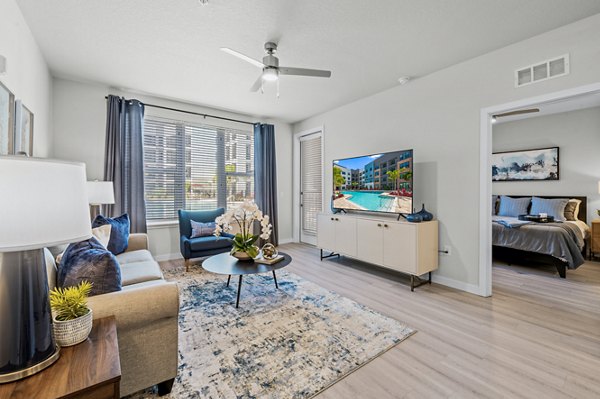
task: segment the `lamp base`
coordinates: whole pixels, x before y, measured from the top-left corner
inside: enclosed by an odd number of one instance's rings
[[[45,258],[43,249],[36,249],[24,251],[0,253],[0,311],[1,318],[0,329],[0,383],[10,382],[33,374],[47,367],[56,361],[59,356],[52,329],[52,318],[49,302],[48,284]]]
[[[28,377],[41,371],[55,363],[59,359],[60,355],[60,346],[56,345],[54,353],[44,360],[39,363],[25,369],[24,369],[6,374],[0,374],[0,384],[7,383],[19,380]]]

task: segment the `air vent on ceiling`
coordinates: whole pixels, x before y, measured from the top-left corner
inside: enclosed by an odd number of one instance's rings
[[[560,57],[548,60],[525,67],[517,69],[515,72],[515,87],[519,87],[569,74],[570,70],[569,65],[569,55],[567,54]]]

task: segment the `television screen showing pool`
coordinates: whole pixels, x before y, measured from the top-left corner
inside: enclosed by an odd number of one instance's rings
[[[403,150],[337,160],[333,161],[333,208],[348,210],[397,213],[408,214],[412,212],[413,178],[413,150]]]

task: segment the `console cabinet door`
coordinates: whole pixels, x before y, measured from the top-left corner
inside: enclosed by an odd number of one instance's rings
[[[414,274],[416,273],[417,258],[416,254],[417,242],[417,233],[416,226],[403,223],[386,223],[383,232],[383,261],[385,266],[402,272]]]
[[[352,217],[343,217],[334,215],[335,233],[335,247],[336,251],[349,256],[356,257],[357,253],[356,219]]]
[[[357,238],[358,252],[357,257],[361,260],[379,265],[383,265],[383,222],[379,221],[362,219],[357,219]]]
[[[317,215],[317,245],[319,248],[331,251],[337,251],[336,244],[336,223],[332,215],[322,214]]]

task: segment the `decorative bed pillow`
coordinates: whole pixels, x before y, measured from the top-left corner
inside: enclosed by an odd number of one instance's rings
[[[192,229],[191,238],[201,237],[205,237],[210,236],[214,234],[216,227],[216,223],[214,222],[204,223],[191,220],[190,221]]]
[[[498,214],[499,216],[514,217],[518,217],[519,215],[526,214],[531,201],[531,197],[518,198],[514,198],[507,196],[500,196],[500,202]]]
[[[111,252],[115,255],[122,253],[127,249],[130,231],[130,222],[128,214],[126,213],[116,218],[108,218],[102,215],[98,215],[94,220],[91,227],[94,228],[109,224],[111,227],[110,237],[107,248]]]
[[[578,217],[579,209],[581,201],[582,200],[576,199],[570,199],[565,207],[564,214],[566,220],[569,221],[575,221],[579,220]]]
[[[57,275],[57,286],[63,288],[78,285],[81,281],[86,280],[92,283],[92,289],[90,295],[97,295],[122,290],[121,270],[118,262],[114,255],[100,244],[96,238],[93,237],[88,240],[82,241],[71,245],[65,250]]]
[[[564,213],[566,206],[569,201],[568,199],[546,199],[537,197],[533,197],[532,202],[530,213],[532,215],[538,215],[541,213],[545,213],[549,216],[553,216],[555,221],[566,221]]]

